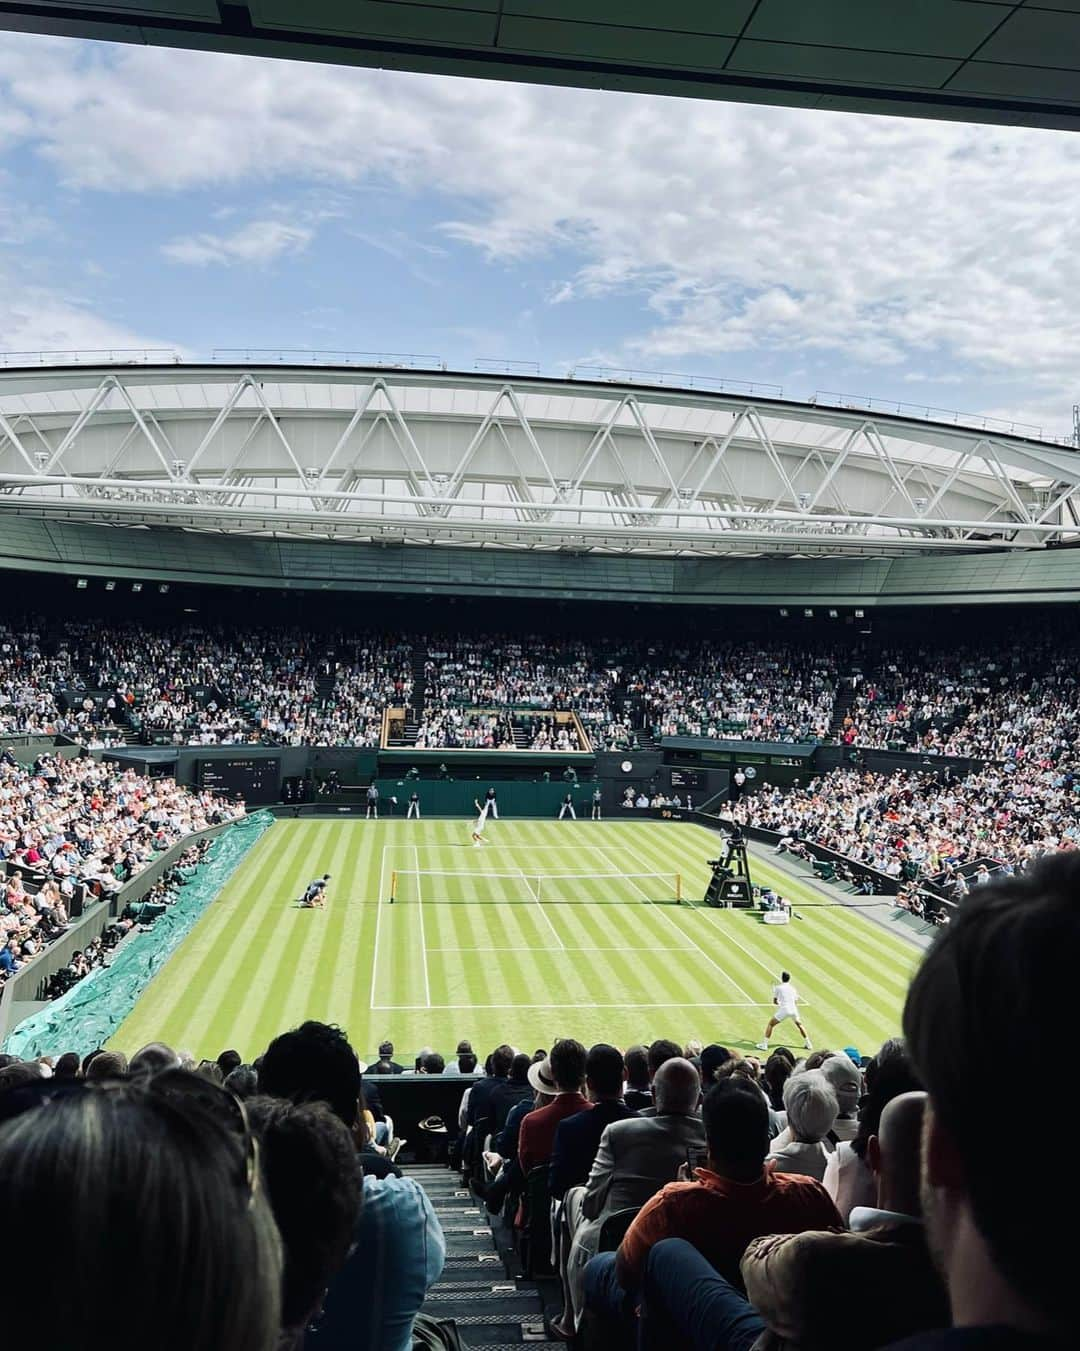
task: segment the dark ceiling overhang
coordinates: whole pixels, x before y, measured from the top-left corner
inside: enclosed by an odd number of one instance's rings
[[[702,0],[468,0],[246,0],[85,0],[78,4],[41,0],[32,4],[0,3],[0,28],[57,35],[464,76],[869,113],[1068,129],[1080,128],[1080,0]]]

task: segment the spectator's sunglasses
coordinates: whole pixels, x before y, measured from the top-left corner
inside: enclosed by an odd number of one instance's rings
[[[237,1185],[247,1197],[249,1210],[259,1189],[259,1143],[252,1132],[245,1104],[227,1090],[194,1072],[177,1068],[161,1071],[153,1076],[88,1082],[81,1080],[57,1082],[50,1078],[0,1094],[0,1125],[28,1111],[71,1096],[89,1093],[135,1091],[151,1096],[188,1122],[209,1118],[225,1128],[242,1146],[242,1161],[236,1177]]]

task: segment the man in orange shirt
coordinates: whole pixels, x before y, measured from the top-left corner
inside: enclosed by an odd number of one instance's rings
[[[617,1344],[619,1323],[629,1337],[630,1319],[651,1247],[667,1238],[682,1238],[694,1246],[716,1271],[741,1290],[740,1260],[751,1239],[764,1235],[844,1228],[838,1211],[820,1183],[796,1174],[775,1174],[765,1165],[769,1149],[769,1112],[761,1091],[743,1079],[722,1080],[705,1097],[702,1111],[708,1150],[707,1165],[696,1169],[693,1181],[670,1183],[653,1196],[637,1214],[616,1254],[602,1253],[590,1260],[585,1275],[586,1307],[605,1323],[610,1344]]]

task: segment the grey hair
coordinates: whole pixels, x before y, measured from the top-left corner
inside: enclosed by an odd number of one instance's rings
[[[838,1101],[832,1087],[820,1069],[791,1075],[784,1084],[783,1099],[791,1133],[798,1141],[812,1143],[821,1141],[831,1129],[838,1113]]]
[[[838,1103],[838,1114],[845,1117],[853,1117],[856,1113],[862,1089],[862,1075],[846,1055],[837,1055],[828,1058],[821,1066],[821,1071],[833,1089]]]
[[[688,1115],[696,1110],[701,1093],[701,1078],[695,1067],[687,1060],[681,1057],[673,1057],[662,1064],[657,1070],[653,1080],[653,1092],[657,1114],[671,1114]]]

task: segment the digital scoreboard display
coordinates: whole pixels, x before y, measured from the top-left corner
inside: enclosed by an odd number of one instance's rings
[[[280,794],[280,762],[278,758],[248,756],[207,759],[198,761],[198,787],[231,797],[239,794],[247,803],[264,803],[278,801]]]
[[[704,771],[693,769],[671,769],[670,774],[670,787],[675,788],[682,788],[699,789],[705,786],[706,776]]]

